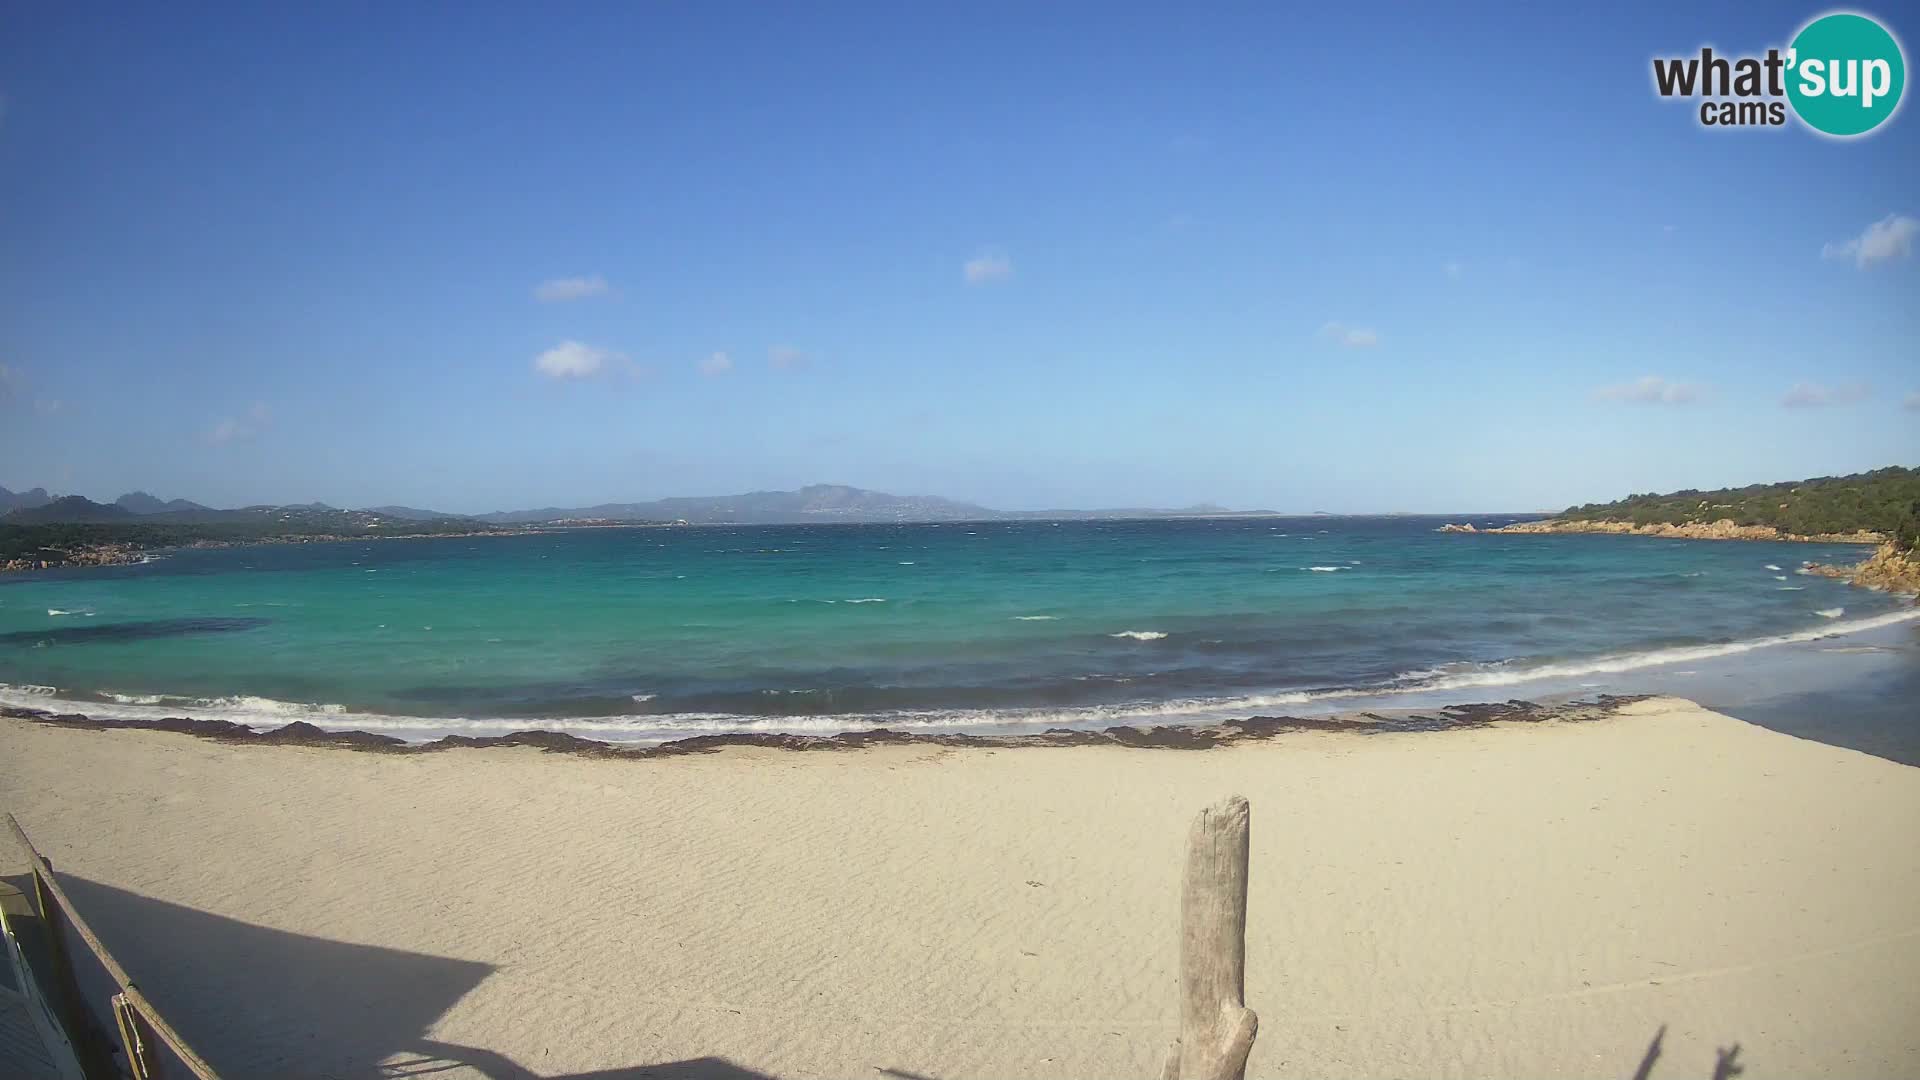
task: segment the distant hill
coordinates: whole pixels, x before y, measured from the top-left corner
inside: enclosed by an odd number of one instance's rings
[[[1618,521],[1637,525],[1710,523],[1728,519],[1739,525],[1769,526],[1786,533],[1813,535],[1871,531],[1893,536],[1914,528],[1914,519],[1920,515],[1920,468],[1889,467],[1864,473],[1708,491],[1689,489],[1666,494],[1639,494],[1612,502],[1571,507],[1558,517],[1575,521]]]
[[[1207,502],[1178,509],[1126,508],[1083,510],[1004,511],[937,496],[897,495],[842,485],[818,484],[791,491],[758,491],[735,495],[673,498],[572,507],[549,507],[464,515],[404,505],[386,505],[347,511],[321,503],[249,506],[236,509],[216,509],[184,499],[165,500],[144,491],[128,492],[105,506],[74,495],[58,501],[41,488],[15,494],[0,487],[0,520],[21,523],[76,523],[118,521],[117,511],[161,525],[228,525],[294,527],[304,530],[346,532],[432,522],[441,533],[460,523],[503,525],[560,525],[589,522],[730,524],[873,523],[1046,520],[1106,520],[1199,517],[1267,516],[1269,511],[1232,511]],[[4,516],[17,508],[44,511],[37,517],[11,519]]]
[[[427,521],[468,519],[470,515],[462,515],[397,505],[384,505],[364,509],[368,512],[408,521]]]
[[[41,505],[17,508],[0,517],[0,523],[19,525],[62,523],[112,523],[130,520],[135,516],[122,506],[96,503],[82,496],[74,495],[54,499]]]
[[[1206,503],[1181,510],[1132,509],[1092,510],[1002,511],[970,503],[933,496],[902,496],[841,485],[811,485],[795,491],[761,491],[729,496],[669,498],[645,502],[611,503],[572,508],[551,507],[476,515],[477,520],[501,524],[527,524],[587,520],[633,522],[682,520],[696,524],[789,524],[819,522],[885,523],[1014,520],[1081,520],[1177,517],[1262,515],[1265,511],[1233,512]]]
[[[1002,516],[998,512],[970,504],[929,496],[899,496],[839,485],[814,485],[795,491],[762,491],[730,496],[669,498],[647,502],[602,504],[576,508],[547,508],[478,515],[478,520],[497,523],[534,523],[570,520],[651,521],[685,521],[702,524],[783,524],[830,521],[856,522],[985,520]]]
[[[0,486],[0,515],[16,509],[30,509],[43,506],[52,501],[52,497],[44,487],[38,487],[22,492],[13,492]]]
[[[143,491],[134,491],[122,495],[115,500],[115,504],[137,515],[185,511],[204,511],[210,508],[184,499],[161,500],[157,497]]]

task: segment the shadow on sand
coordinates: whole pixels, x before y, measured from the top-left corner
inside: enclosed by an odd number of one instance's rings
[[[233,1074],[299,1077],[428,1077],[469,1069],[493,1080],[755,1080],[766,1076],[716,1057],[666,1062],[554,1077],[536,1072],[494,1051],[437,1042],[427,1036],[434,1022],[494,971],[493,965],[293,934],[230,919],[61,873],[59,882],[107,946],[178,1030],[214,1067]],[[84,996],[101,1015],[111,990],[103,971],[79,971]]]

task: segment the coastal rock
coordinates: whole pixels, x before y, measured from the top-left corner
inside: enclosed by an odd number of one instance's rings
[[[1477,533],[1481,531],[1471,523],[1461,524],[1447,523],[1439,527],[1436,531],[1444,533]]]
[[[1783,532],[1772,526],[1738,524],[1728,518],[1707,522],[1638,524],[1620,521],[1572,519],[1547,519],[1539,521],[1522,522],[1483,531],[1502,534],[1596,534],[1633,535],[1672,538],[1720,540],[1758,540],[1847,543],[1882,543],[1886,537],[1869,531],[1809,535]]]
[[[1920,595],[1920,552],[1900,552],[1891,544],[1883,544],[1865,561],[1850,566],[1844,565],[1806,563],[1802,571],[1812,575],[1844,579],[1853,585],[1905,595]]]

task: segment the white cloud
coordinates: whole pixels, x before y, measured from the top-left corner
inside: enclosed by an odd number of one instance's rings
[[[553,279],[540,283],[533,292],[539,301],[549,303],[573,301],[607,294],[611,290],[608,282],[600,275]]]
[[[1915,236],[1920,233],[1920,220],[1903,215],[1890,213],[1884,218],[1867,226],[1860,235],[1839,243],[1829,243],[1823,246],[1822,257],[1828,259],[1853,259],[1857,267],[1864,269],[1874,264],[1910,256]]]
[[[966,282],[973,285],[990,283],[1011,277],[1014,271],[1010,256],[1002,252],[992,251],[983,251],[963,265],[963,275]]]
[[[1920,411],[1920,391],[1915,391],[1908,394],[1903,401],[1903,408],[1912,411]]]
[[[218,419],[204,434],[205,441],[213,445],[220,445],[252,439],[270,425],[272,417],[270,408],[263,402],[254,402],[240,417],[230,416]]]
[[[770,366],[778,370],[793,370],[804,368],[810,359],[807,353],[794,346],[785,344],[777,344],[768,349],[768,358]]]
[[[1377,332],[1370,328],[1349,326],[1338,322],[1329,322],[1320,327],[1320,336],[1347,348],[1374,348],[1381,342]]]
[[[1831,387],[1816,383],[1800,382],[1791,387],[1781,401],[1782,406],[1790,408],[1814,408],[1836,405],[1853,404],[1865,399],[1869,393],[1869,386],[1860,382],[1852,382]]]
[[[1462,276],[1466,269],[1465,264],[1455,261],[1450,261],[1443,264],[1442,268],[1444,275],[1450,279],[1458,279]]]
[[[698,361],[696,367],[703,376],[714,377],[722,375],[731,371],[733,367],[733,362],[730,356],[724,351],[718,351]]]
[[[1697,402],[1702,397],[1704,390],[1699,384],[1670,380],[1659,376],[1647,375],[1631,382],[1603,387],[1596,392],[1597,397],[1604,400],[1644,404],[1687,404]]]
[[[568,339],[540,354],[533,361],[533,368],[541,374],[556,379],[576,378],[581,379],[590,378],[598,374],[611,362],[623,362],[626,358],[609,350]]]

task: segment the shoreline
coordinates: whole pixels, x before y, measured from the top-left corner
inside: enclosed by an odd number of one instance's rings
[[[1758,637],[1544,661],[1520,670],[1498,663],[1416,684],[1393,680],[1369,686],[1264,693],[1216,700],[1140,701],[1123,713],[1048,709],[1030,717],[1017,710],[935,716],[891,713],[798,714],[779,718],[748,714],[720,716],[632,713],[603,716],[418,716],[338,704],[288,701],[237,694],[211,697],[110,693],[27,683],[0,683],[0,717],[43,718],[102,728],[172,727],[240,741],[286,731],[286,741],[360,743],[360,749],[408,751],[431,745],[494,745],[499,740],[617,753],[667,744],[720,745],[729,741],[808,748],[894,739],[962,744],[1035,738],[1041,746],[1082,740],[1165,745],[1219,737],[1228,725],[1269,724],[1279,720],[1316,726],[1369,717],[1442,717],[1452,711],[1484,707],[1492,695],[1516,695],[1505,700],[1562,704],[1605,694],[1633,697],[1656,687],[1674,696],[1668,677],[1743,670],[1761,653],[1780,649],[1782,657],[1760,663],[1769,670],[1858,635],[1869,640],[1920,624],[1920,605]],[[1818,682],[1818,668],[1800,676]]]
[[[112,542],[85,545],[69,549],[43,549],[62,552],[62,560],[17,558],[0,561],[0,573],[112,566],[137,565],[163,558],[169,553],[190,550],[220,550],[245,547],[393,540],[421,540],[510,537],[590,529],[645,529],[687,527],[655,522],[615,523],[582,523],[535,527],[501,527],[475,531],[430,533],[300,534],[231,540],[207,539],[185,543],[146,547],[132,543]]]
[[[1798,534],[1763,525],[1739,525],[1728,519],[1706,522],[1637,524],[1615,520],[1550,518],[1542,521],[1521,522],[1489,529],[1479,529],[1472,526],[1443,526],[1437,531],[1505,535],[1598,534],[1643,536],[1677,539],[1769,541],[1881,545],[1889,538],[1878,531],[1862,530],[1846,533]]]
[[[0,718],[74,730],[164,732],[229,744],[315,747],[398,755],[430,754],[453,750],[527,746],[554,753],[633,760],[665,758],[712,752],[734,746],[802,752],[856,750],[879,746],[966,747],[992,749],[1105,746],[1135,749],[1205,750],[1268,740],[1285,733],[1308,732],[1367,734],[1452,731],[1485,728],[1497,723],[1589,722],[1653,696],[1600,694],[1587,699],[1545,704],[1522,700],[1457,704],[1430,710],[1367,711],[1324,717],[1256,716],[1205,725],[1116,725],[1097,730],[1052,727],[1039,733],[986,735],[951,732],[895,731],[883,727],[821,735],[747,731],[700,735],[650,744],[617,743],[534,727],[498,736],[447,735],[428,742],[409,742],[393,736],[352,729],[325,729],[299,719],[269,731],[231,721],[175,717],[141,720],[0,705]]]

